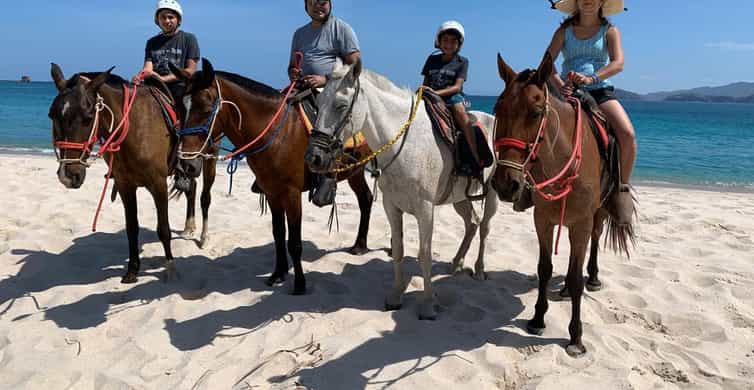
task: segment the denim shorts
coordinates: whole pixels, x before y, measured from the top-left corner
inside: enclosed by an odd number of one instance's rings
[[[444,100],[447,106],[448,105],[454,105],[460,103],[466,104],[466,99],[464,95],[460,93],[446,97]]]
[[[597,103],[599,105],[612,100],[618,100],[614,92],[614,86],[607,86],[607,87],[590,90],[587,90]]]

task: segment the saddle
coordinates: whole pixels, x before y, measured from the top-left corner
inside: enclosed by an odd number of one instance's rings
[[[483,169],[491,166],[494,161],[494,155],[488,144],[487,131],[478,119],[472,114],[468,114],[476,139],[478,154],[483,163],[481,168],[474,160],[470,147],[460,127],[456,122],[453,114],[448,107],[442,97],[431,91],[426,90],[423,95],[426,110],[434,131],[453,151],[455,158],[455,165],[454,174],[458,176],[464,176],[481,177]]]
[[[607,119],[606,115],[602,112],[594,98],[587,92],[577,88],[572,95],[580,100],[582,109],[585,113],[597,142],[600,156],[605,163],[603,166],[601,185],[601,203],[604,204],[609,197],[618,187],[620,183],[620,154],[619,145],[615,137],[614,132]]]
[[[177,114],[178,110],[175,100],[170,90],[164,82],[150,78],[150,79],[145,80],[145,84],[159,105],[164,118],[169,129],[171,129],[175,135],[180,128],[180,119]]]

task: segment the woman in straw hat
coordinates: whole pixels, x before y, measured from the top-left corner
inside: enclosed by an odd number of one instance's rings
[[[633,201],[630,191],[629,181],[633,168],[637,149],[634,128],[625,110],[614,94],[614,88],[609,79],[622,71],[624,66],[624,57],[619,29],[610,23],[606,18],[624,10],[624,0],[563,0],[553,4],[557,9],[569,15],[557,30],[548,49],[554,59],[562,53],[564,57],[561,74],[554,72],[552,80],[566,96],[571,93],[574,83],[592,95],[608,118],[614,130],[621,149],[621,186],[614,199],[618,214],[618,218],[621,223],[629,223],[633,214]]]

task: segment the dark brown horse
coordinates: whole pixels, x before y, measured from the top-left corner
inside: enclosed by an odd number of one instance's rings
[[[181,152],[189,155],[193,153],[206,154],[205,147],[219,142],[225,136],[237,149],[260,137],[258,141],[246,152],[246,161],[256,177],[257,183],[266,196],[272,214],[273,232],[276,250],[276,268],[266,282],[271,285],[283,281],[288,273],[288,263],[285,245],[285,218],[289,229],[288,250],[293,262],[295,276],[293,294],[305,293],[305,280],[301,264],[301,193],[312,187],[312,175],[305,166],[304,155],[310,138],[297,110],[291,107],[288,113],[280,118],[267,134],[261,135],[283,102],[284,95],[270,87],[234,74],[214,71],[210,62],[204,59],[201,71],[190,77],[177,69],[172,69],[187,85],[187,94],[190,98],[189,114],[184,128],[201,128],[207,130],[181,137]],[[367,253],[367,235],[373,197],[365,179],[363,169],[346,172],[338,176],[339,180],[347,180],[357,197],[361,215],[356,241],[349,251],[352,255]],[[184,173],[195,176],[201,171],[201,159],[181,159]],[[355,148],[355,156],[368,154],[368,148],[364,145]]]
[[[167,177],[171,174],[170,159],[177,138],[165,121],[158,102],[146,87],[139,87],[128,116],[129,122],[128,131],[120,146],[120,151],[105,152],[102,160],[109,161],[112,157],[112,172],[117,190],[124,205],[129,246],[129,264],[121,283],[136,283],[140,266],[138,236],[137,202],[136,191],[138,187],[144,187],[152,194],[157,210],[158,224],[157,231],[164,248],[168,273],[173,271],[173,257],[170,244],[171,234],[168,217],[168,194]],[[58,179],[68,188],[79,188],[84,182],[91,150],[95,141],[109,138],[123,118],[124,100],[124,84],[133,92],[133,86],[121,78],[108,72],[98,73],[75,74],[69,81],[65,79],[61,70],[56,64],[52,64],[51,74],[59,93],[51,104],[49,116],[53,124],[53,140],[59,157]],[[214,179],[215,161],[206,161],[205,166],[204,186],[201,201],[205,224],[210,204],[210,190]],[[195,230],[194,209],[196,184],[192,184],[187,196],[186,235]],[[114,138],[120,138],[120,131]]]
[[[588,243],[591,237],[591,250],[588,268],[589,278],[587,285],[591,289],[599,289],[597,260],[599,240],[606,222],[611,246],[628,254],[629,242],[635,241],[632,226],[621,226],[616,222],[609,201],[605,205],[602,200],[610,198],[602,193],[605,167],[598,150],[598,140],[592,132],[584,113],[576,101],[567,102],[551,93],[546,84],[554,70],[552,57],[547,53],[536,71],[527,70],[517,75],[498,54],[499,73],[506,86],[495,106],[497,121],[495,138],[499,153],[499,166],[492,184],[503,201],[514,202],[514,208],[521,211],[529,196],[533,196],[535,225],[540,247],[538,271],[539,281],[539,293],[534,317],[527,325],[528,332],[541,335],[545,327],[544,317],[548,308],[547,285],[552,275],[553,229],[558,225],[568,227],[570,246],[569,266],[566,281],[572,304],[572,317],[569,325],[570,341],[566,351],[573,356],[584,354],[586,350],[582,342],[581,302],[584,286],[583,266]]]

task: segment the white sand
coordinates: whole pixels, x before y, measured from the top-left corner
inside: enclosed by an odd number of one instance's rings
[[[274,264],[270,216],[259,217],[257,198],[248,191],[253,178],[247,168],[240,169],[232,197],[227,195],[228,175],[219,173],[211,214],[211,245],[200,251],[194,241],[175,237],[172,243],[181,280],[166,283],[161,279],[163,251],[154,231],[156,219],[153,203],[144,189],[139,192],[143,250],[139,284],[119,284],[128,256],[121,202],[105,205],[97,234],[88,231],[105,170],[101,162],[90,170],[82,190],[67,190],[56,180],[56,164],[51,157],[0,156],[0,182],[4,183],[0,213],[0,389],[42,388],[48,389],[231,389],[384,389],[572,389],[753,389],[754,377],[754,195],[639,187],[641,217],[638,248],[631,260],[604,252],[600,261],[604,291],[585,294],[582,315],[587,356],[572,360],[562,348],[567,343],[570,302],[551,302],[543,337],[529,336],[522,328],[534,311],[538,249],[530,213],[515,214],[508,205],[502,205],[488,243],[487,268],[491,280],[480,283],[465,275],[449,277],[442,272],[455,252],[461,236],[462,222],[449,207],[438,208],[434,243],[436,287],[443,308],[436,322],[422,322],[416,316],[420,271],[414,257],[418,247],[415,221],[406,218],[407,271],[414,275],[401,311],[383,312],[383,297],[392,282],[392,264],[382,248],[388,247],[389,228],[380,203],[375,204],[369,237],[370,253],[356,258],[340,251],[353,243],[358,222],[357,202],[345,185],[339,190],[340,232],[328,235],[325,224],[329,211],[304,205],[304,263],[310,294],[301,297],[289,296],[290,284],[269,288],[262,281]],[[552,292],[558,290],[567,266],[566,239],[556,260]],[[172,230],[182,230],[185,201],[171,202]],[[475,243],[466,265],[475,259]]]

